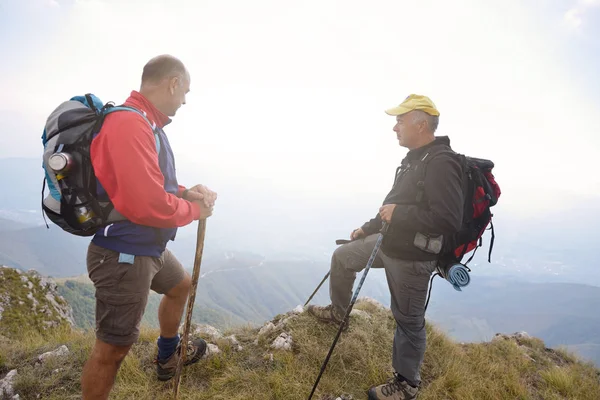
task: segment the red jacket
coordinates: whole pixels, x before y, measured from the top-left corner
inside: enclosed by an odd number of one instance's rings
[[[102,134],[95,138],[90,149],[92,163],[96,177],[104,188],[116,210],[132,222],[137,224],[161,228],[174,228],[184,226],[200,218],[200,208],[198,204],[187,201],[180,197],[185,187],[180,184],[177,195],[169,193],[164,189],[164,177],[160,169],[153,130],[143,118],[135,112],[115,112],[107,116],[101,130]],[[172,121],[137,91],[132,91],[124,105],[133,107],[145,113],[150,122],[161,128]]]

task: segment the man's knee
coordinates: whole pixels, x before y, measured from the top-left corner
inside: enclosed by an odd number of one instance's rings
[[[336,248],[333,253],[331,259],[333,264],[336,264],[341,258],[341,254],[342,256],[345,250],[344,247],[345,246],[347,245],[343,245],[341,246]]]
[[[332,260],[334,263],[338,263],[343,266],[348,263],[351,258],[357,253],[357,247],[360,243],[352,242],[340,246],[335,249],[332,255]]]
[[[344,248],[346,245],[339,247],[333,252],[331,259],[331,273],[335,276],[340,274],[344,275],[348,273],[347,262],[348,262],[347,251],[348,250]]]
[[[101,365],[113,365],[120,366],[120,365],[128,353],[132,345],[119,346],[107,343],[97,339],[91,357],[95,361]]]
[[[354,275],[358,272],[363,270],[370,257],[374,247],[374,243],[370,235],[369,237],[345,244],[335,249],[332,255],[331,264],[331,270],[333,274],[338,273]],[[371,267],[375,268],[379,268],[383,266],[381,259],[378,256]]]
[[[408,315],[398,310],[392,310],[394,318],[397,324],[401,329],[407,333],[415,334],[419,334],[425,327],[425,318],[424,314],[418,315]]]
[[[191,283],[191,278],[189,274],[185,273],[184,277],[178,284],[168,291],[165,295],[168,297],[176,298],[183,297],[187,297],[190,291],[192,282]]]

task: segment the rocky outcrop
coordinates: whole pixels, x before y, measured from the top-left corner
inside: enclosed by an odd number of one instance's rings
[[[14,387],[14,383],[18,376],[18,369],[11,369],[0,381],[0,399],[9,398],[7,399],[15,400],[20,399],[20,395],[16,391]],[[56,350],[43,353],[38,356],[35,365],[39,366],[51,358],[66,358],[70,353],[68,346],[63,345],[56,349]],[[63,369],[57,369],[52,372],[54,373],[58,373]]]
[[[47,352],[42,354],[38,356],[38,362],[41,363],[45,362],[47,359],[55,357],[60,357],[69,355],[69,350],[67,346],[63,345],[56,349],[57,350]]]
[[[74,327],[75,325],[72,308],[58,292],[57,284],[51,279],[43,276],[34,270],[24,272],[15,268],[0,267],[0,334],[10,337],[18,334],[24,327],[41,331],[62,326]]]
[[[291,335],[287,333],[283,332],[274,340],[271,346],[271,348],[278,350],[286,350],[288,351],[292,349],[293,344],[293,340]]]
[[[204,324],[199,324],[201,325],[196,325],[192,331],[195,335],[199,335],[203,337],[209,338],[211,340],[216,340],[222,338],[223,336],[221,332],[213,326]]]

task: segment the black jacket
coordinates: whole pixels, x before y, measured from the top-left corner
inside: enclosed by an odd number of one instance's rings
[[[417,149],[410,150],[397,170],[393,186],[382,204],[397,204],[380,250],[389,257],[421,261],[438,259],[437,250],[427,251],[415,246],[415,237],[418,243],[437,243],[436,239],[442,241],[460,229],[463,216],[464,199],[463,188],[464,181],[462,167],[450,146],[449,137],[443,136],[435,139],[432,143]],[[367,236],[380,231],[382,225],[382,221],[379,214],[361,227]]]

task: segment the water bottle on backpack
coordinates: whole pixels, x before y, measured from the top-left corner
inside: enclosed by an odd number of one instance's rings
[[[68,192],[68,188],[72,186],[69,183],[70,172],[76,172],[76,167],[74,159],[69,153],[63,152],[58,152],[51,155],[48,160],[48,166],[54,171],[60,189],[62,193]],[[79,193],[75,195],[73,210],[76,218],[82,230],[87,230],[93,227],[96,222],[95,219],[97,217],[84,193]]]

